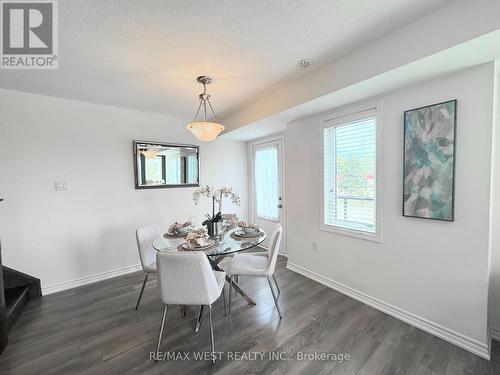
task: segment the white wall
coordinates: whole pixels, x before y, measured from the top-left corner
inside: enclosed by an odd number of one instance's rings
[[[491,248],[490,271],[489,311],[489,321],[493,336],[496,340],[500,340],[500,229],[500,191],[500,95],[500,61],[496,61],[495,66],[495,99],[494,97],[495,115],[494,122],[496,126],[494,137],[494,162],[492,171],[493,175],[491,218]]]
[[[2,237],[2,258],[5,265],[38,277],[42,280],[42,287],[56,290],[65,282],[133,265],[139,264],[134,231],[138,227],[155,223],[166,229],[171,222],[196,216],[199,226],[204,213],[208,211],[208,203],[195,207],[191,196],[193,188],[134,190],[132,143],[133,139],[196,144],[200,143],[185,129],[185,120],[176,118],[0,89],[0,193],[6,200],[0,204],[0,233]],[[247,196],[246,143],[218,140],[201,146],[201,184],[233,186],[241,194],[243,205],[238,208],[230,207],[230,203],[226,203],[227,212],[235,212],[246,218],[247,212]],[[68,180],[70,192],[56,192],[53,185],[55,180]]]
[[[383,117],[381,125],[383,129],[382,149],[379,154],[383,161],[382,180],[382,244],[332,233],[320,231],[321,131],[321,114],[297,120],[287,126],[286,136],[287,244],[289,264],[334,286],[338,286],[371,304],[482,355],[487,357],[487,311],[489,214],[493,86],[493,64],[486,64],[452,75],[383,95]],[[403,111],[409,109],[458,98],[456,167],[455,222],[451,223],[402,217],[402,169]],[[312,252],[312,240],[318,241],[319,252]]]

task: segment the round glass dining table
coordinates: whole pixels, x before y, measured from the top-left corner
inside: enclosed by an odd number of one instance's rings
[[[221,239],[217,240],[214,246],[210,250],[206,251],[207,255],[211,258],[217,258],[248,250],[261,244],[266,239],[267,235],[265,231],[261,230],[258,236],[245,238],[236,236],[235,233],[239,228],[234,228],[224,233]],[[152,245],[155,250],[160,251],[172,251],[177,250],[178,246],[186,242],[185,237],[170,237],[160,236],[154,240]]]
[[[234,235],[238,228],[234,228],[224,233],[221,239],[218,239],[213,247],[205,252],[214,270],[223,271],[219,264],[225,256],[249,250],[263,243],[267,236],[266,232],[261,230],[258,236],[245,238]],[[186,242],[185,237],[166,237],[162,235],[154,240],[152,245],[155,250],[162,252],[179,251],[178,246]],[[255,305],[255,301],[246,293],[243,290],[237,282],[226,275],[226,279],[232,286],[234,290],[238,293],[246,300],[248,304]]]

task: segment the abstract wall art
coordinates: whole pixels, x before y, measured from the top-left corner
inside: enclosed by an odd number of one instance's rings
[[[456,130],[456,120],[457,100],[449,101],[406,111],[404,115],[404,163],[403,174],[404,178],[403,195],[403,216],[450,221],[454,221],[454,189]]]

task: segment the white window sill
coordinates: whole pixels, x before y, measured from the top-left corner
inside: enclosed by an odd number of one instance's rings
[[[320,230],[328,232],[342,235],[360,239],[380,243],[382,243],[382,241],[380,233],[371,233],[358,230],[354,230],[333,226],[325,225],[321,225]]]

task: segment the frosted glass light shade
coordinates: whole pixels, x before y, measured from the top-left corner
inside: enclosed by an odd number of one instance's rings
[[[213,122],[197,121],[198,122],[193,122],[187,125],[187,129],[189,129],[199,140],[208,142],[213,140],[226,128],[221,124]]]

